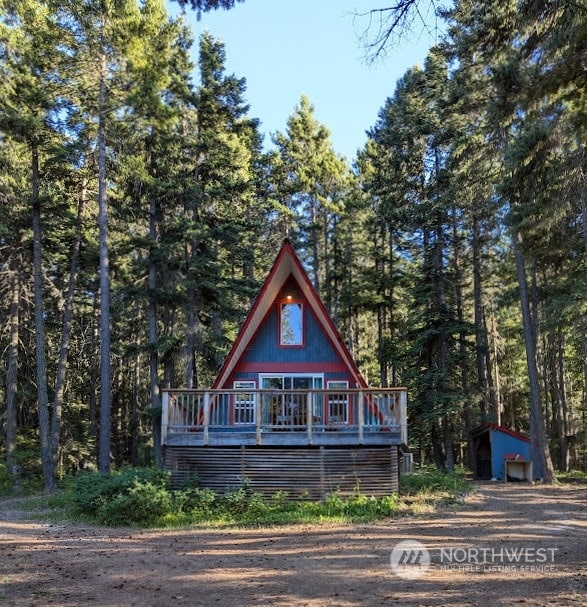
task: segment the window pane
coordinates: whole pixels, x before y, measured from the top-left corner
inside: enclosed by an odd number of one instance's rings
[[[281,377],[262,377],[262,385],[263,389],[279,389],[279,390],[283,389],[283,382]]]
[[[312,378],[308,377],[294,377],[293,380],[293,388],[296,389],[302,389],[307,390],[311,388],[311,386]]]
[[[235,394],[234,399],[234,424],[253,424],[255,420],[255,402],[254,395],[251,393],[245,392],[246,389],[255,389],[255,381],[235,381],[233,385],[234,388],[244,392]]]
[[[281,305],[280,310],[280,344],[284,346],[294,346],[303,345],[303,323],[302,304],[298,303],[286,303]]]

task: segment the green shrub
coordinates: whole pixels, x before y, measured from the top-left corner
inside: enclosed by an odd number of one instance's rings
[[[238,518],[247,514],[253,500],[259,497],[255,498],[255,494],[250,487],[250,483],[246,481],[241,486],[230,488],[221,496],[219,506],[224,512],[234,517]]]
[[[128,469],[107,474],[101,473],[82,473],[74,479],[72,490],[73,496],[72,501],[77,512],[104,524],[115,525],[151,525],[173,510],[174,500],[169,485],[169,474],[155,469]]]
[[[175,502],[175,512],[192,515],[198,519],[204,519],[211,516],[217,510],[219,502],[219,497],[217,493],[209,489],[192,488],[175,491],[173,495]]]
[[[135,479],[132,486],[123,491],[118,493],[102,504],[97,514],[98,520],[102,523],[115,526],[133,524],[148,526],[155,524],[165,516],[172,512],[173,499],[170,491],[149,481],[143,481]]]

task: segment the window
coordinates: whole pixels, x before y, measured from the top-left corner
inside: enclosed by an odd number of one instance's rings
[[[349,424],[349,412],[348,401],[349,397],[348,393],[349,381],[327,381],[328,396],[328,424]]]
[[[323,385],[323,374],[313,374],[309,375],[301,374],[274,374],[268,373],[266,374],[260,374],[260,380],[262,389],[269,390],[299,390],[322,389]]]
[[[241,394],[239,393],[235,394],[234,403],[234,425],[240,424],[238,425],[246,424],[250,425],[255,423],[255,398],[253,393],[244,392]],[[254,381],[234,381],[233,388],[239,390],[254,390],[256,386]]]
[[[287,301],[279,305],[279,345],[283,347],[299,347],[303,346],[303,303]]]
[[[259,380],[261,389],[273,392],[262,395],[263,408],[263,424],[276,424],[289,418],[285,417],[298,415],[297,421],[305,425],[304,413],[307,409],[307,396],[303,393],[293,393],[287,391],[298,390],[310,390],[314,389],[321,390],[324,384],[322,374],[260,374]],[[322,418],[323,400],[322,394],[314,394],[312,406],[315,423],[319,423]],[[296,421],[292,416],[292,424]],[[280,393],[286,390],[285,394]]]

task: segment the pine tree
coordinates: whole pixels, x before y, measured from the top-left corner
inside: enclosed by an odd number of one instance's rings
[[[185,118],[194,112],[193,103],[194,94],[190,82],[191,63],[188,54],[192,37],[181,21],[169,20],[163,2],[151,0],[142,4],[138,34],[138,41],[127,55],[126,74],[132,84],[127,102],[126,120],[118,124],[116,140],[123,143],[117,148],[120,164],[116,205],[127,226],[132,225],[133,229],[124,233],[119,247],[137,252],[137,257],[120,277],[123,291],[140,301],[140,310],[133,320],[123,316],[116,321],[121,333],[116,337],[127,345],[125,349],[135,368],[140,368],[140,352],[148,351],[150,409],[152,414],[155,458],[158,465],[163,465],[160,444],[160,355],[165,347],[165,336],[161,334],[159,320],[164,308],[170,305],[168,292],[172,292],[179,278],[169,270],[178,254],[179,244],[170,226],[181,210],[181,194],[191,177],[177,178],[182,169],[182,131]],[[138,410],[135,406],[130,414],[129,426],[131,459],[136,462],[138,455]],[[147,347],[142,347],[142,321],[147,325]],[[140,390],[140,382],[134,393]]]
[[[256,184],[256,167],[261,141],[257,131],[257,121],[248,117],[248,106],[244,100],[246,80],[225,73],[226,50],[222,43],[206,32],[200,39],[199,66],[201,83],[195,95],[196,115],[193,125],[193,181],[191,195],[185,200],[187,217],[185,247],[186,265],[186,332],[184,354],[184,374],[186,387],[196,387],[204,377],[208,381],[221,363],[221,353],[227,349],[222,327],[223,323],[241,316],[251,296],[250,273],[245,267],[251,263],[248,243],[254,202],[254,188]],[[238,272],[235,267],[244,256],[249,260],[241,264],[243,272]]]
[[[49,148],[60,140],[56,126],[62,106],[59,94],[60,78],[59,68],[63,61],[63,51],[58,46],[61,36],[61,32],[49,5],[21,1],[8,6],[2,26],[4,82],[4,105],[0,115],[0,127],[12,139],[25,144],[29,158],[30,174],[30,201],[32,212],[33,250],[33,284],[35,320],[36,379],[41,456],[45,489],[51,491],[56,487],[54,457],[57,446],[53,444],[51,432],[52,421],[49,406],[46,347],[45,312],[43,288],[43,241],[42,208],[44,197],[42,189],[40,170]]]
[[[292,233],[288,234],[297,244],[301,255],[309,266],[314,287],[321,293],[321,284],[325,273],[321,264],[327,261],[319,253],[321,246],[324,251],[329,251],[329,226],[333,217],[343,211],[340,193],[346,186],[345,181],[348,177],[348,169],[343,159],[334,152],[327,127],[319,123],[314,116],[315,109],[306,96],[302,96],[299,104],[288,120],[286,134],[278,133],[273,138],[279,154],[279,170],[285,175],[280,185],[286,206],[293,219],[291,226]]]

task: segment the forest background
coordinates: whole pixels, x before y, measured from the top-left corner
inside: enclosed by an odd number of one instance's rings
[[[342,336],[370,385],[408,387],[410,444],[418,460],[446,469],[469,462],[469,431],[486,419],[530,434],[548,482],[556,469],[587,468],[587,201],[585,179],[587,3],[583,0],[544,2],[536,0],[458,0],[437,12],[446,22],[446,35],[429,53],[423,66],[408,70],[382,105],[365,145],[351,164],[333,149],[327,126],[317,121],[311,101],[302,95],[283,133],[276,133],[268,152],[246,101],[246,77],[225,73],[226,47],[209,32],[198,38],[198,65],[191,65],[192,33],[182,18],[169,18],[163,0],[1,0],[0,35],[0,407],[5,475],[17,478],[38,473],[49,490],[59,478],[84,468],[159,464],[160,390],[165,387],[206,387],[211,384],[285,236],[291,239]],[[401,0],[393,9],[372,9],[378,25],[371,38],[370,53],[378,54],[425,0]],[[192,0],[187,10],[231,9],[234,0]]]

